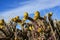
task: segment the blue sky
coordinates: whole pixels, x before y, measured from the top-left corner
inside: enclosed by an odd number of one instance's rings
[[[35,15],[33,14],[35,11],[39,11],[41,14],[41,16],[43,16],[50,12],[53,12],[53,16],[52,17],[53,19],[57,19],[60,20],[60,0],[0,0],[0,19],[4,18],[5,20],[6,21],[7,21],[16,16],[20,16],[20,18],[22,18],[24,13],[24,12],[28,12],[29,14],[29,16],[33,17]]]

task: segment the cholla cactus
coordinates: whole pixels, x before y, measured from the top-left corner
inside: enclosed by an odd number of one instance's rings
[[[60,21],[55,21],[57,22],[53,23],[53,19],[51,19],[52,15],[52,13],[51,11],[48,15],[48,22],[47,20],[47,16],[44,16],[44,18],[42,17],[41,16],[39,11],[36,11],[34,14],[34,18],[29,17],[28,13],[26,12],[25,11],[24,16],[22,20],[18,18],[20,17],[18,16],[17,15],[14,19],[13,17],[9,23],[7,23],[3,20],[4,19],[0,20],[0,38],[5,37],[5,39],[4,40],[6,39],[11,40],[59,40],[60,38],[60,31],[59,33],[60,29],[60,26],[59,28],[60,24]],[[16,28],[17,24],[21,25],[21,28],[23,29],[20,30]],[[28,20],[31,21],[27,23],[24,21]]]

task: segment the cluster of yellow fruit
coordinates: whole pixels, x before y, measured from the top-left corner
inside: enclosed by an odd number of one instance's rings
[[[40,15],[40,14],[39,10],[38,12],[37,10],[34,14],[34,16],[33,20],[37,21],[35,20],[39,19]],[[17,22],[23,23],[21,22],[23,21],[19,19],[19,16],[14,17],[16,18],[12,18],[12,21]],[[24,13],[24,18],[23,19],[24,21],[28,19],[28,17],[29,17],[27,12]],[[1,25],[5,24],[4,23],[4,19],[3,19],[1,20],[0,21],[0,25]],[[49,17],[52,16],[52,12],[51,11],[48,15]],[[29,27],[30,30],[35,29],[33,27]],[[40,28],[37,30],[40,31],[42,29]],[[0,27],[1,28],[3,27],[0,26]]]

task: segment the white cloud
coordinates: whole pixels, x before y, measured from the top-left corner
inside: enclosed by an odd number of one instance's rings
[[[10,18],[14,17],[18,15],[19,16],[23,16],[24,12],[28,12],[30,14],[37,10],[39,11],[40,10],[50,8],[57,6],[60,6],[60,0],[36,0],[32,1],[22,3],[24,4],[26,5],[20,6],[17,8],[9,10],[10,11],[1,12],[1,16],[2,16],[6,19],[10,19],[8,18],[10,15]],[[27,4],[25,4],[25,3],[26,3]]]

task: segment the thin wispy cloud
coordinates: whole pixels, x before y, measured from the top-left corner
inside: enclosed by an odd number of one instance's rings
[[[45,9],[52,8],[56,6],[60,6],[60,0],[32,0],[34,1],[30,0],[32,1],[26,1],[22,3],[22,2],[19,4],[25,4],[21,6],[19,6],[16,8],[12,9],[8,11],[1,12],[1,14],[0,15],[4,17],[6,19],[10,19],[7,17],[13,18],[11,17],[19,16],[23,16],[24,12],[28,12],[29,14],[33,13],[33,12],[38,10],[39,11]],[[12,6],[13,6],[13,5],[12,4]]]

